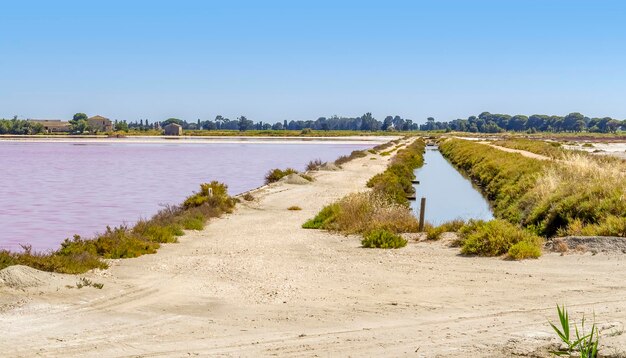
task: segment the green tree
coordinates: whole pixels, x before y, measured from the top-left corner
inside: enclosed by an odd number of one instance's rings
[[[129,127],[126,121],[120,121],[116,123],[115,126],[114,130],[117,131],[129,132]]]
[[[87,120],[88,116],[84,113],[78,113],[74,114],[73,119],[69,121],[71,132],[81,134],[87,131],[89,131],[89,126]]]
[[[168,118],[168,119],[162,122],[161,125],[163,127],[171,123],[175,123],[180,125],[183,126],[184,121],[176,118]]]
[[[83,120],[87,120],[88,118],[88,116],[84,113],[77,113],[73,115],[73,120],[76,121]]]
[[[254,123],[250,120],[248,120],[245,116],[241,116],[239,117],[238,118],[238,125],[239,131],[245,131],[251,128],[253,124]]]

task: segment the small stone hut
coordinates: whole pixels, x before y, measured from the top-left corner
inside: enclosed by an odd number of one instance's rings
[[[182,128],[183,127],[178,124],[174,123],[170,123],[164,127],[164,135],[169,136],[178,136],[182,135]]]

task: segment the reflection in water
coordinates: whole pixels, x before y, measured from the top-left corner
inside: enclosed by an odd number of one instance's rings
[[[199,187],[200,183],[216,180],[227,183],[231,194],[239,193],[262,185],[265,173],[270,169],[291,167],[302,170],[308,161],[317,158],[328,161],[357,149],[364,149],[371,146],[363,144],[309,143],[292,144],[210,143],[181,144],[173,143],[83,143],[79,144],[56,142],[35,143],[23,142],[0,142],[0,249],[18,250],[20,243],[31,243],[36,250],[56,248],[63,239],[76,233],[88,237],[104,230],[106,225],[131,224],[141,217],[149,217],[161,208],[160,204],[178,204]]]
[[[442,155],[437,149],[428,147],[424,155],[425,165],[415,171],[416,176],[420,183],[415,185],[417,201],[410,203],[414,213],[419,214],[419,203],[421,196],[426,198],[425,218],[427,222],[437,225],[447,221],[459,218],[464,219],[478,219],[489,220],[493,218],[489,204],[477,189],[473,187],[471,181],[461,175]]]

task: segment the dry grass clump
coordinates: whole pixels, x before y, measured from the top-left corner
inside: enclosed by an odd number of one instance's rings
[[[357,158],[361,158],[367,156],[367,154],[365,151],[355,150],[348,156],[341,156],[337,159],[336,159],[334,163],[339,166],[340,166],[352,160]]]
[[[59,250],[47,253],[39,253],[33,252],[30,246],[23,246],[24,252],[16,252],[0,251],[0,269],[12,265],[20,264],[29,266],[40,270],[64,273],[82,273],[95,268],[107,268],[106,264],[101,258],[113,259],[138,257],[142,255],[155,253],[162,243],[171,243],[177,241],[177,237],[184,234],[183,229],[202,229],[209,218],[220,216],[224,213],[232,212],[235,204],[233,199],[227,194],[227,186],[214,181],[207,184],[202,184],[200,191],[187,198],[182,206],[168,206],[160,211],[149,220],[142,219],[133,227],[121,226],[112,228],[108,226],[104,233],[97,235],[92,239],[85,239],[77,235],[72,239],[66,239]]]
[[[567,243],[561,238],[557,238],[553,240],[553,246],[554,250],[562,254],[564,254],[569,251],[569,247]]]
[[[248,193],[245,193],[242,197],[244,200],[249,201],[254,201],[255,198],[254,197],[250,192],[246,192]]]
[[[298,206],[291,206],[286,210],[294,211],[298,211],[302,210],[302,208]]]
[[[348,195],[337,202],[323,208],[316,217],[306,222],[303,226],[305,228],[324,229],[342,232],[348,234],[362,234],[376,230],[383,229],[393,233],[412,232],[416,232],[418,227],[417,220],[407,207],[391,202],[383,197],[374,193],[358,193]]]
[[[322,165],[325,164],[320,160],[322,159],[314,159],[316,160],[312,160],[307,164],[306,169],[308,171],[314,171],[319,170]]]

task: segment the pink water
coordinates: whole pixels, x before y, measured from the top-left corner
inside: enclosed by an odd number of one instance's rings
[[[264,175],[269,169],[292,167],[302,170],[308,161],[317,158],[328,161],[355,150],[370,147],[375,144],[339,144],[330,142],[286,144],[210,143],[179,144],[157,143],[124,143],[120,141],[85,143],[71,143],[49,142],[41,143],[0,141],[0,249],[19,250],[21,244],[30,244],[37,250],[56,249],[64,238],[77,234],[88,237],[110,225],[131,224],[141,217],[150,217],[164,204],[178,204],[199,187],[200,183],[217,180],[228,184],[230,193],[235,194],[263,185]]]

